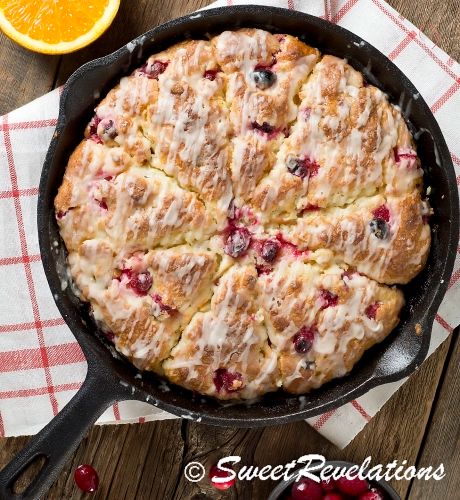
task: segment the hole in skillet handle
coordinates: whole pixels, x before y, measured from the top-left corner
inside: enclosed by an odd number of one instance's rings
[[[16,476],[13,480],[12,486],[12,490],[15,495],[21,495],[33,482],[37,477],[42,469],[48,461],[48,457],[43,454],[38,454],[31,457],[28,463],[25,464],[18,472]]]
[[[113,380],[113,374],[110,375],[94,368],[94,363],[90,362],[88,366],[88,374],[81,388],[69,402],[37,435],[32,437],[28,443],[0,472],[0,500],[35,500],[42,497],[49,489],[89,429],[103,412],[108,407],[116,401],[129,399],[130,395],[118,382]],[[40,468],[37,467],[37,460],[41,461]]]

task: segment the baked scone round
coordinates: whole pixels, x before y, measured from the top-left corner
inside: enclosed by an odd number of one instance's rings
[[[349,372],[367,348],[384,339],[397,325],[404,298],[397,284],[406,284],[424,267],[430,247],[429,205],[422,197],[423,174],[412,137],[398,107],[390,104],[385,93],[369,84],[343,59],[319,53],[296,38],[255,29],[224,32],[208,40],[187,40],[148,58],[144,65],[120,81],[97,107],[83,139],[70,158],[55,203],[57,221],[68,252],[69,270],[83,300],[90,303],[93,315],[116,348],[141,370],[151,370],[188,389],[221,399],[249,399],[280,388],[294,394],[305,393]]]

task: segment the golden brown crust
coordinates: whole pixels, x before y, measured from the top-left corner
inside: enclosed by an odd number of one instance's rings
[[[386,284],[407,283],[417,275],[424,267],[428,256],[431,238],[430,227],[424,219],[424,205],[421,200],[419,193],[415,191],[402,197],[385,197],[380,195],[364,199],[345,208],[338,208],[327,211],[315,211],[300,218],[290,234],[293,242],[313,251],[323,248],[329,248],[342,260],[373,279]],[[383,238],[379,238],[380,234],[373,231],[373,225],[381,210],[388,210],[389,221],[385,221],[384,228],[387,233]]]
[[[276,355],[268,345],[266,330],[257,320],[257,274],[252,266],[238,268],[234,266],[219,282],[214,292],[209,311],[197,314],[183,332],[181,339],[171,353],[171,358],[164,363],[165,374],[174,382],[201,393],[225,399],[252,397],[276,389],[277,373]],[[230,384],[221,389],[215,379],[217,370],[226,370],[230,375]]]
[[[250,399],[281,387],[294,394],[305,393],[349,372],[365,351],[395,329],[404,300],[401,291],[387,285],[408,283],[424,266],[430,247],[429,204],[421,199],[422,171],[413,140],[400,112],[380,90],[365,83],[362,75],[341,59],[321,53],[296,38],[249,28],[224,32],[210,40],[188,40],[149,57],[144,65],[125,78],[101,101],[85,131],[85,138],[72,154],[55,200],[56,218],[69,254],[69,268],[82,299],[90,303],[94,316],[117,349],[141,369],[152,370],[189,389],[221,399]]]

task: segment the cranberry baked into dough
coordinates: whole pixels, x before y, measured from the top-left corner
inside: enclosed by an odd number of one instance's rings
[[[276,35],[260,30],[226,31],[208,41],[185,41],[150,57],[144,65],[122,80],[99,104],[81,142],[70,157],[55,203],[57,221],[68,252],[69,270],[83,300],[90,303],[93,315],[118,350],[140,369],[153,371],[181,386],[221,399],[249,399],[280,388],[293,393],[305,393],[349,372],[367,348],[382,340],[396,327],[405,298],[395,285],[408,283],[424,267],[430,246],[429,205],[422,197],[423,174],[413,140],[397,106],[390,104],[385,93],[363,81],[363,76],[341,59],[321,53],[290,35]]]

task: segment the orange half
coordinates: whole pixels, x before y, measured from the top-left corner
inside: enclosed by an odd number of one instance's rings
[[[0,29],[9,37],[22,46],[37,52],[49,54],[63,54],[77,50],[89,44],[99,37],[111,24],[118,10],[120,0],[0,0]]]

